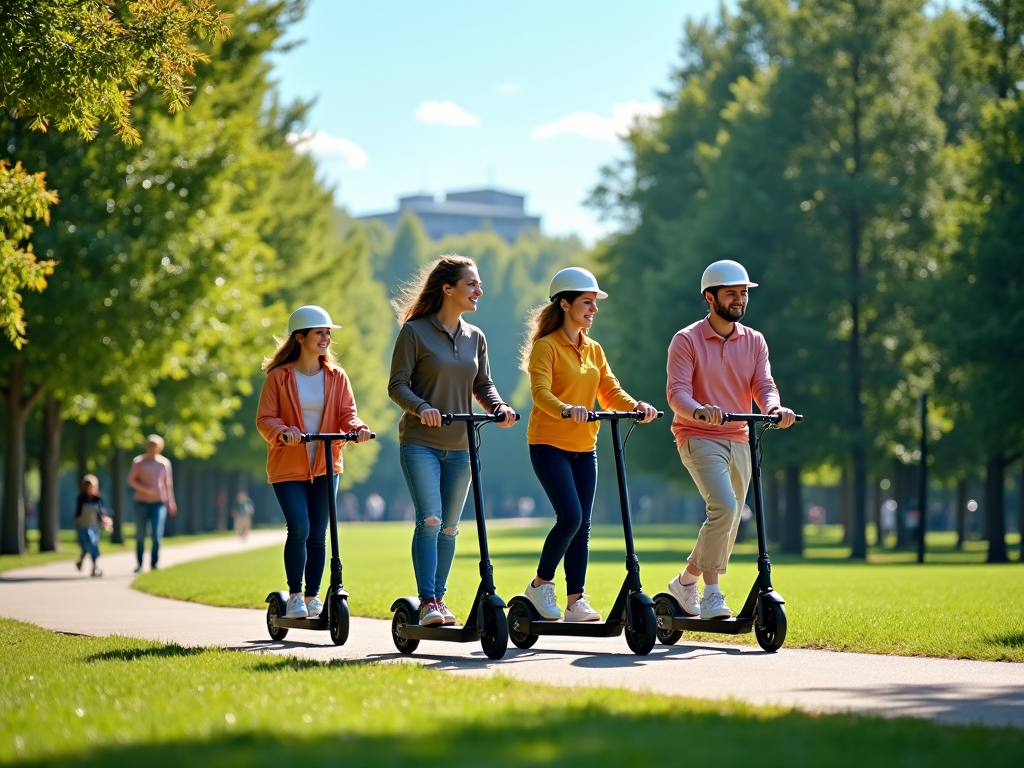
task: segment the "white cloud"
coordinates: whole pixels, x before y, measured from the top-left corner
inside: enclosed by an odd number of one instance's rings
[[[537,127],[532,132],[533,138],[543,140],[563,135],[571,135],[613,143],[619,138],[627,134],[636,121],[641,121],[661,115],[662,107],[659,102],[639,102],[631,100],[623,104],[615,104],[612,108],[612,115],[608,117],[589,112],[578,112]]]
[[[436,100],[430,100],[421,104],[414,113],[415,120],[422,123],[459,127],[477,127],[481,121],[480,117],[471,113],[449,100],[440,101]]]
[[[515,83],[502,83],[496,86],[495,91],[498,95],[508,96],[520,94],[523,89],[522,85]]]
[[[367,153],[357,144],[349,140],[331,135],[324,131],[320,130],[315,132],[289,133],[286,138],[298,151],[312,154],[318,158],[327,161],[334,161],[341,160],[346,167],[352,169],[362,169],[369,163]]]

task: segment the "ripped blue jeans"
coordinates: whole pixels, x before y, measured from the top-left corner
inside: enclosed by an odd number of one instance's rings
[[[447,451],[413,443],[400,445],[400,462],[415,509],[416,523],[412,544],[412,558],[420,601],[443,598],[447,589],[447,580],[453,562],[459,522],[471,482],[471,474],[468,450]]]

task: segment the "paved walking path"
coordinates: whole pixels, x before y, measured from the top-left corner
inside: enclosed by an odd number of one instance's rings
[[[349,642],[342,648],[333,647],[326,632],[292,631],[283,643],[273,643],[267,635],[262,611],[204,606],[151,596],[131,589],[133,553],[102,556],[105,577],[92,580],[66,561],[0,573],[0,615],[27,621],[52,630],[98,636],[117,634],[194,646],[219,646],[235,650],[283,654],[312,659],[412,660],[437,669],[465,675],[501,674],[526,681],[566,686],[610,686],[650,692],[791,706],[813,712],[847,711],[930,718],[945,722],[1024,726],[1024,664],[898,657],[782,648],[777,654],[765,654],[756,648],[682,641],[674,647],[657,646],[647,658],[629,652],[623,637],[608,639],[542,638],[534,648],[524,652],[511,645],[504,659],[494,663],[484,656],[478,644],[422,642],[414,657],[402,657],[394,650],[388,621],[353,617]],[[254,531],[246,545],[233,538],[219,538],[161,549],[162,567],[283,542],[283,531]]]

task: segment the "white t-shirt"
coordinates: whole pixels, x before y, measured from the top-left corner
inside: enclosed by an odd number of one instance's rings
[[[322,367],[314,376],[308,376],[296,370],[296,378],[305,431],[310,434],[319,432],[323,416],[325,396],[325,374]],[[311,467],[313,465],[318,443],[311,442],[306,445],[307,452]]]

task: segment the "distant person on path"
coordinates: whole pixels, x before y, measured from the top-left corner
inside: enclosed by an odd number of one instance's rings
[[[144,548],[147,525],[152,529],[151,569],[156,570],[158,566],[160,544],[162,539],[167,515],[175,516],[177,509],[174,494],[171,462],[162,453],[165,441],[160,435],[152,434],[147,437],[146,452],[134,459],[126,481],[134,491],[136,530],[137,573],[143,569]]]
[[[466,428],[461,422],[442,427],[441,413],[471,413],[474,399],[489,413],[504,413],[503,428],[515,425],[515,411],[503,402],[491,378],[485,337],[481,330],[462,319],[463,313],[476,311],[483,289],[477,268],[472,260],[454,254],[442,256],[424,268],[395,303],[401,328],[393,352],[388,393],[404,412],[399,424],[400,462],[415,509],[416,522],[412,544],[412,558],[420,604],[420,624],[427,625],[458,623],[443,599],[455,551],[458,527],[471,479]]]
[[[254,506],[250,498],[246,492],[240,491],[237,495],[232,508],[232,515],[234,528],[237,535],[245,542],[251,529],[254,512]]]
[[[593,274],[584,269],[572,267],[557,272],[549,285],[550,302],[535,309],[528,322],[528,339],[521,356],[521,366],[529,375],[533,402],[527,436],[532,466],[556,513],[556,522],[546,538],[535,577],[524,591],[544,619],[572,622],[600,621],[601,617],[587,602],[584,587],[589,557],[589,538],[598,471],[596,448],[599,423],[586,421],[596,400],[604,410],[644,411],[643,424],[657,417],[657,409],[628,395],[612,372],[600,345],[588,336],[598,309],[598,299],[607,298]],[[558,607],[553,582],[559,562],[564,560],[567,600],[564,615]]]
[[[667,369],[667,397],[674,414],[672,429],[680,456],[706,503],[706,517],[685,570],[669,583],[669,590],[686,613],[706,619],[731,617],[732,613],[719,587],[720,574],[725,573],[734,546],[751,472],[747,427],[745,423],[722,422],[724,412],[750,413],[753,399],[763,413],[780,415],[779,427],[787,428],[795,422],[795,412],[780,405],[779,394],[771,374],[767,344],[760,333],[739,323],[748,304],[748,289],[757,285],[749,280],[746,270],[736,261],[722,260],[709,265],[702,276],[701,291],[710,311],[706,317],[676,333],[669,347]],[[698,591],[697,580],[703,575],[705,586],[703,598]]]
[[[266,376],[258,404],[257,428],[268,444],[267,474],[286,519],[287,535],[284,551],[284,563],[290,596],[286,608],[286,618],[319,617],[324,605],[318,596],[326,559],[326,535],[329,511],[329,494],[337,494],[337,482],[343,470],[342,454],[343,442],[334,442],[331,460],[334,468],[333,487],[328,487],[326,444],[319,441],[301,442],[301,434],[358,432],[358,443],[370,440],[371,430],[358,418],[356,404],[348,377],[331,352],[331,330],[339,328],[322,307],[309,305],[295,310],[288,319],[288,335],[262,366]]]
[[[98,565],[100,528],[109,529],[112,521],[107,514],[103,499],[99,492],[99,481],[95,475],[87,474],[81,480],[81,491],[77,498],[74,519],[78,540],[81,548],[81,554],[75,564],[77,569],[81,572],[86,556],[92,557],[92,577],[100,577],[104,575]]]

